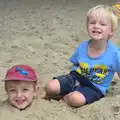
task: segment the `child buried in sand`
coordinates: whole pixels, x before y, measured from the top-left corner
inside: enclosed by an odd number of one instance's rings
[[[29,106],[30,106],[33,100],[36,95],[38,87],[37,84],[38,84],[36,74],[34,69],[27,65],[16,65],[14,66],[10,69],[7,71],[6,76],[4,82],[5,80],[5,89],[7,93],[8,97],[8,103],[12,106],[20,110],[23,110]]]

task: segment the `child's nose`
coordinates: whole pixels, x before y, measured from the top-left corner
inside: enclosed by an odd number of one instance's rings
[[[17,91],[17,92],[16,96],[19,97],[23,96],[22,95],[22,92],[21,91]]]
[[[95,25],[95,28],[99,28],[99,24],[97,22]]]

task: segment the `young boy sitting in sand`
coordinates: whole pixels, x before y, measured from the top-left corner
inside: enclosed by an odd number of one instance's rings
[[[31,67],[27,65],[16,65],[14,66],[7,71],[5,79],[5,89],[7,93],[8,97],[8,103],[14,107],[20,110],[22,110],[26,108],[31,105],[31,104],[33,100],[36,95],[38,86],[37,85],[37,77],[34,69]]]
[[[115,13],[111,7],[104,5],[98,5],[89,10],[87,14],[87,30],[89,35],[91,39],[80,43],[70,58],[70,62],[74,64],[70,73],[65,75],[54,77],[53,80],[48,81],[48,82],[45,87],[46,95],[49,96],[53,96],[62,95],[64,100],[67,104],[71,106],[78,107],[83,105],[92,103],[102,98],[106,95],[107,90],[108,90],[112,80],[115,72],[120,72],[120,52],[116,46],[110,41],[110,38],[115,34],[118,24],[118,17]]]

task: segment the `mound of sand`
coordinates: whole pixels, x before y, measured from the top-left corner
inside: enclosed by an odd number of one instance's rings
[[[85,21],[87,11],[92,7],[99,4],[104,4],[111,5],[116,1],[112,0],[100,0],[96,1],[92,0],[16,0],[1,0],[0,3],[0,65],[0,79],[3,80],[6,70],[13,65],[18,64],[27,64],[33,66],[38,72],[38,74],[41,84],[44,84],[50,79],[54,76],[63,72],[69,71],[71,64],[67,61],[80,41],[86,40],[89,38],[87,34]],[[6,99],[6,94],[4,90],[4,83],[0,81],[0,120],[49,120],[47,119],[54,120],[88,120],[118,120],[120,117],[120,89],[119,91],[120,84],[119,80],[116,76],[111,86],[111,89],[106,97],[90,105],[87,105],[80,108],[72,108],[66,105],[62,100],[58,101],[52,100],[50,101],[38,99],[34,101],[31,107],[23,111],[20,111],[10,107],[4,100]],[[115,44],[119,46],[120,30],[119,26],[116,36],[112,40]]]

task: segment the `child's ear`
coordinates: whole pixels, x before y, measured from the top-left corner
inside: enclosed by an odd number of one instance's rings
[[[35,85],[35,89],[33,90],[35,90],[34,95],[34,97],[38,95],[39,89],[40,88],[38,84],[36,87]]]
[[[114,36],[116,32],[116,30],[112,31],[109,33],[110,38],[111,37]]]

